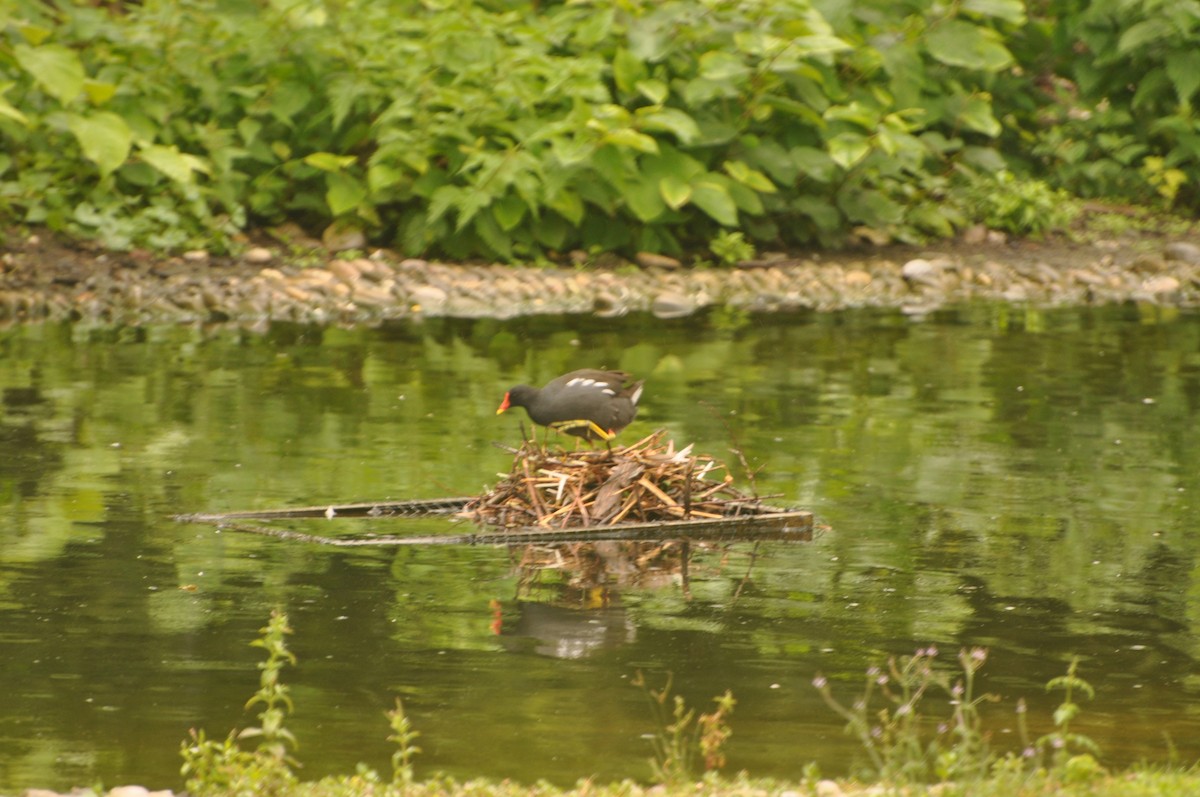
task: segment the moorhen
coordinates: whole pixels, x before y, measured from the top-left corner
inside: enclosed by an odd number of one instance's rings
[[[624,372],[583,368],[555,378],[540,389],[526,385],[513,386],[506,394],[496,413],[500,414],[513,406],[523,406],[534,423],[589,440],[610,440],[634,419],[644,382],[631,382],[632,376]]]

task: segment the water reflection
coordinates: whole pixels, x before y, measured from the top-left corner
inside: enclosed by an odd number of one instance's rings
[[[991,648],[983,686],[1002,695],[993,717],[1003,742],[1017,697],[1028,700],[1035,733],[1053,705],[1043,686],[1076,654],[1098,694],[1078,725],[1102,744],[1110,762],[1167,758],[1166,732],[1185,761],[1200,754],[1192,728],[1200,710],[1200,570],[1197,566],[1200,470],[1200,319],[1130,307],[1077,311],[968,306],[913,320],[891,312],[754,318],[742,327],[720,317],[687,320],[552,318],[467,322],[439,320],[372,331],[273,327],[264,334],[233,329],[22,327],[0,331],[0,650],[0,675],[7,687],[0,733],[0,791],[132,780],[178,786],[176,742],[194,725],[218,735],[247,720],[242,706],[257,685],[256,651],[247,645],[276,605],[290,613],[300,666],[289,673],[306,776],[388,764],[385,711],[400,692],[426,748],[417,770],[558,781],[644,775],[649,715],[631,674],[671,672],[690,705],[703,706],[728,687],[738,699],[730,766],[795,778],[803,761],[815,759],[830,773],[850,769],[855,749],[809,683],[819,669],[843,697],[852,694],[868,664],[933,643],[946,652],[977,644]],[[493,441],[515,442],[518,429],[492,413],[505,385],[537,382],[585,364],[621,368],[650,380],[631,438],[657,429],[739,468],[744,454],[759,493],[815,511],[831,531],[808,544],[696,551],[690,559],[670,550],[639,574],[637,553],[595,552],[578,571],[529,573],[506,549],[451,547],[361,551],[292,544],[170,522],[177,512],[475,494],[510,465]],[[362,520],[361,533],[397,534],[396,521]],[[445,519],[414,522],[412,533],[447,534]]]

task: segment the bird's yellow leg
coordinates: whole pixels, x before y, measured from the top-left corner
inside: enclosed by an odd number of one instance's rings
[[[555,422],[547,425],[551,428],[558,432],[567,433],[571,430],[576,429],[586,428],[596,435],[599,439],[607,441],[614,438],[615,434],[600,427],[592,421],[584,419],[568,420]]]

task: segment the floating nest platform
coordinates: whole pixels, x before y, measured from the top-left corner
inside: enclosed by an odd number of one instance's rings
[[[692,453],[692,446],[677,450],[662,430],[627,446],[569,452],[546,448],[531,440],[514,450],[513,468],[488,493],[467,503],[461,514],[483,525],[505,529],[522,528],[559,529],[604,527],[628,523],[661,524],[758,516],[764,514],[760,500],[737,489],[726,465],[710,457]]]
[[[811,540],[813,525],[811,513],[773,507],[737,489],[726,465],[710,457],[694,454],[690,445],[678,450],[661,430],[630,445],[571,451],[551,449],[530,440],[515,450],[512,468],[491,490],[480,496],[346,504],[175,516],[177,521],[215,524],[220,527],[286,539],[347,547],[425,544],[516,544],[615,541],[778,539]],[[412,518],[438,515],[468,520],[486,529],[477,533],[443,535],[332,537],[248,524],[237,521],[315,518]]]

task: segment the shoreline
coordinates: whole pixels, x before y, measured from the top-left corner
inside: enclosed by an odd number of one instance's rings
[[[688,268],[668,257],[642,254],[635,263],[603,257],[592,263],[580,252],[572,259],[581,265],[545,267],[457,264],[402,257],[382,249],[365,256],[289,255],[280,248],[251,247],[237,258],[213,257],[201,250],[176,257],[155,257],[146,253],[84,252],[31,236],[0,256],[0,323],[79,322],[92,325],[127,326],[186,323],[368,325],[427,317],[502,318],[544,314],[593,314],[606,317],[647,311],[661,318],[681,318],[718,304],[750,312],[829,311],[868,307],[895,308],[917,316],[945,306],[983,300],[1047,307],[1135,302],[1168,307],[1200,306],[1200,246],[1183,237],[1154,236],[1132,241],[1097,240],[1087,243],[947,241],[925,246],[894,246],[849,252],[773,255],[727,267]]]

